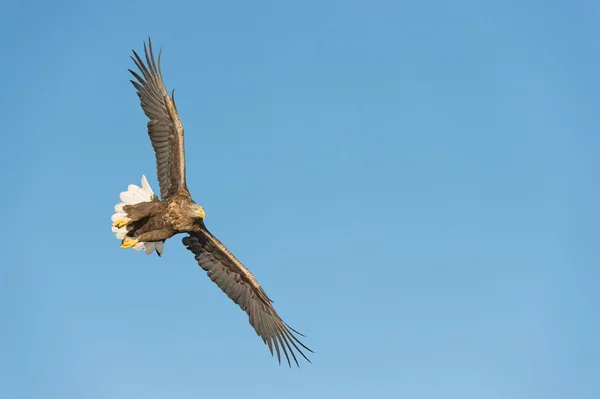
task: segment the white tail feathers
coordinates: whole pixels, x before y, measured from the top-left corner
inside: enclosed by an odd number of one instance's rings
[[[143,174],[141,181],[142,187],[131,184],[128,187],[127,191],[121,192],[120,195],[121,202],[114,207],[116,213],[112,215],[111,219],[113,223],[112,232],[116,233],[116,239],[123,240],[127,232],[126,227],[117,228],[114,223],[119,220],[127,217],[127,215],[122,208],[126,205],[132,205],[144,202],[148,202],[152,200],[154,194],[145,176]],[[161,256],[164,248],[164,242],[160,241],[158,242],[139,242],[132,247],[135,251],[144,250],[146,254],[150,254],[156,250]]]

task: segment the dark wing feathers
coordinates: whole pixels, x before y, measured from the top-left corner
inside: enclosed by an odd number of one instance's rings
[[[298,367],[297,353],[310,362],[302,350],[313,351],[300,342],[296,335],[304,336],[286,324],[279,316],[272,305],[272,301],[268,297],[250,271],[217,239],[208,230],[200,232],[190,232],[188,236],[183,238],[183,244],[194,254],[199,266],[204,269],[211,280],[217,284],[222,291],[248,314],[250,323],[257,333],[268,347],[272,355],[274,347],[279,363],[281,363],[281,350],[287,360],[289,366],[291,366],[290,355]]]
[[[161,193],[161,199],[165,199],[186,188],[185,177],[185,162],[183,146],[184,134],[183,128],[174,103],[174,99],[169,97],[161,74],[160,65],[161,51],[158,56],[158,66],[155,60],[151,42],[149,39],[149,51],[144,42],[145,63],[137,53],[133,51],[134,57],[131,57],[140,72],[129,70],[138,82],[131,80],[131,82],[136,89],[144,112],[149,119],[148,125],[148,133],[156,155],[157,174]]]
[[[250,323],[273,355],[275,350],[278,360],[281,364],[281,351],[291,367],[290,355],[298,367],[297,353],[310,362],[302,350],[313,352],[296,337],[303,335],[286,324],[279,316],[272,305],[272,301],[268,297],[249,270],[244,267],[223,244],[205,230],[200,232],[189,232],[190,236],[183,238],[183,242],[194,255],[199,265],[206,271],[208,276],[243,310],[248,314]],[[187,190],[185,179],[184,131],[176,109],[173,91],[169,98],[161,73],[161,51],[157,63],[154,57],[151,40],[147,48],[144,42],[145,63],[134,50],[132,58],[139,72],[129,70],[137,81],[131,81],[140,99],[142,109],[149,119],[148,132],[156,155],[157,173],[162,199],[168,198],[181,190]]]

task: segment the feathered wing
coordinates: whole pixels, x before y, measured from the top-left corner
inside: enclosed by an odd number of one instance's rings
[[[161,54],[158,55],[158,66],[155,60],[150,39],[148,40],[149,51],[144,42],[145,63],[135,51],[133,51],[134,57],[131,57],[139,70],[139,74],[131,70],[128,71],[138,80],[131,82],[137,90],[143,111],[150,120],[147,125],[150,139],[156,154],[157,173],[161,195],[163,200],[186,188],[185,175],[184,131],[176,109],[173,96],[169,97],[161,74],[160,63]]]
[[[302,350],[312,351],[301,342],[294,334],[303,335],[290,327],[279,317],[270,300],[250,271],[215,237],[207,230],[199,232],[190,232],[188,237],[183,238],[183,244],[194,254],[199,266],[205,270],[212,281],[216,283],[222,291],[248,314],[250,323],[257,333],[268,346],[272,356],[274,346],[279,363],[281,362],[280,347],[282,351],[291,367],[290,354],[298,367],[298,361],[295,354],[297,352],[310,362]]]

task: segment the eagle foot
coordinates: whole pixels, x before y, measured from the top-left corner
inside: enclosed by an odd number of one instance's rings
[[[115,227],[119,228],[127,226],[131,221],[131,219],[127,217],[126,217],[116,221],[114,224]]]
[[[138,239],[132,239],[128,237],[125,237],[122,242],[120,246],[120,247],[125,249],[130,248],[137,244],[138,243]]]

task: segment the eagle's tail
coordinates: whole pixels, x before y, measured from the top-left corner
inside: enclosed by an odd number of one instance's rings
[[[145,202],[149,202],[155,200],[156,198],[145,176],[143,174],[141,181],[143,187],[139,187],[133,184],[129,184],[127,191],[121,192],[120,195],[121,202],[114,207],[116,213],[111,217],[113,223],[112,228],[112,232],[116,233],[116,238],[122,241],[125,237],[127,232],[127,226],[120,223],[118,227],[114,224],[127,219],[128,215],[122,208],[126,205],[133,205]],[[156,250],[157,254],[161,257],[164,247],[164,241],[157,242],[137,242],[132,248],[135,250],[145,250],[145,254],[150,254]]]

